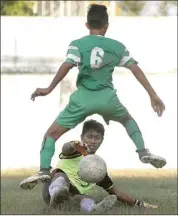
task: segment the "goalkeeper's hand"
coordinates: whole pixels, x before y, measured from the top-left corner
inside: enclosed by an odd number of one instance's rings
[[[71,145],[75,150],[79,152],[83,155],[86,156],[88,153],[87,154],[88,146],[87,144],[80,141],[75,140],[77,141],[73,141],[72,140]]]

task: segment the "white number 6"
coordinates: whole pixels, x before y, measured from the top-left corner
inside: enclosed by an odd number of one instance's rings
[[[100,68],[102,63],[104,54],[104,50],[102,48],[96,47],[92,49],[91,53],[90,62],[91,68]]]

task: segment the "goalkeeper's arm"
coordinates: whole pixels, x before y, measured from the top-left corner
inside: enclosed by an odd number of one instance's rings
[[[73,143],[76,141],[72,141],[65,143],[62,148],[62,154],[65,155],[70,155],[76,152],[76,149],[74,147],[75,144]]]
[[[133,206],[141,207],[152,208],[157,208],[157,206],[156,205],[152,205],[145,202],[141,200],[137,199],[126,193],[122,191],[116,186],[115,186],[113,182],[109,176],[110,175],[106,174],[105,178],[100,182],[96,184],[104,189],[110,194],[116,195],[118,200],[119,201],[128,205]]]
[[[126,193],[122,191],[117,187],[114,184],[113,187],[111,187],[108,191],[109,194],[113,194],[117,196],[117,199],[123,203],[127,204],[131,206],[143,207],[148,208],[158,208],[158,206],[150,204],[147,203],[141,200],[137,199]]]

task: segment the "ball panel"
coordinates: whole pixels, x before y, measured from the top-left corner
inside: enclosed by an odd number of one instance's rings
[[[80,162],[78,168],[78,174],[82,180],[91,183],[95,183],[99,182],[104,179],[105,176],[107,171],[107,167],[105,162],[100,156],[96,155],[86,155]]]

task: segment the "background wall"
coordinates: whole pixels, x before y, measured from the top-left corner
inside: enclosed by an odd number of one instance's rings
[[[66,54],[67,47],[71,41],[88,34],[85,24],[86,19],[83,17],[61,17],[57,18],[49,17],[1,17],[1,45],[2,67],[4,72],[17,71],[44,72],[55,72],[59,64],[60,60],[63,60]],[[177,17],[114,17],[110,19],[110,25],[109,30],[106,36],[120,41],[124,43],[130,51],[133,57],[136,58],[147,73],[152,73],[165,72],[177,69]]]

